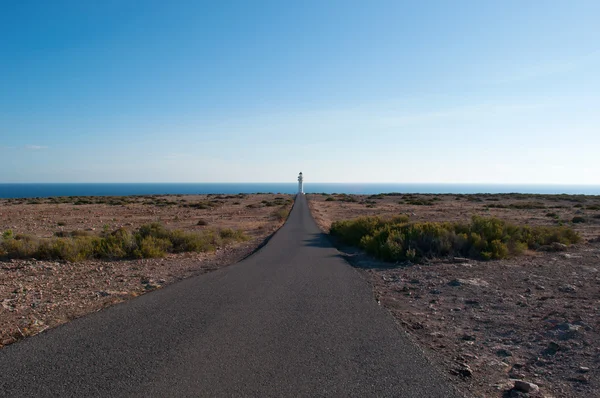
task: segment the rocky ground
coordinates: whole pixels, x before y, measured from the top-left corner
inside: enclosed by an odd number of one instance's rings
[[[165,258],[118,261],[85,261],[77,263],[0,259],[0,347],[17,341],[73,319],[172,283],[183,278],[211,271],[240,260],[252,252],[283,223],[282,210],[290,207],[292,195],[260,195],[202,195],[111,198],[60,198],[28,200],[0,200],[0,232],[10,229],[17,233],[29,234],[39,237],[49,237],[61,232],[78,230],[92,233],[124,227],[134,229],[145,223],[158,221],[170,228],[191,231],[228,228],[241,229],[251,238],[248,242],[220,248],[214,253],[193,253],[171,254]],[[276,205],[274,201],[287,202],[287,206]]]
[[[600,231],[599,197],[532,197],[521,195],[488,195],[466,196],[440,195],[433,201],[431,195],[391,196],[376,198],[364,196],[340,196],[341,200],[328,200],[326,195],[309,195],[309,202],[319,225],[326,232],[334,220],[349,219],[364,215],[388,216],[403,213],[418,221],[468,221],[472,214],[496,216],[515,223],[535,225],[570,225],[584,237],[584,241],[563,251],[549,252],[529,252],[522,256],[506,260],[485,262],[463,259],[440,259],[417,265],[382,263],[355,249],[338,245],[343,255],[373,284],[375,298],[393,314],[400,324],[437,364],[441,366],[466,396],[592,397],[600,395]],[[584,222],[572,224],[573,217],[582,217]]]

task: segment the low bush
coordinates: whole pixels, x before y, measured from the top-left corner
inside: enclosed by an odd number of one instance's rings
[[[362,217],[354,220],[334,222],[331,227],[331,234],[337,236],[345,243],[363,248],[370,254],[386,261],[399,261],[403,260],[418,261],[427,258],[449,256],[460,256],[483,260],[500,259],[519,254],[527,249],[535,249],[556,242],[566,244],[577,243],[581,237],[569,227],[547,226],[541,227],[517,226],[496,218],[489,218],[474,216],[470,223],[438,223],[434,222],[416,223],[409,223],[406,216],[387,220],[376,217]]]
[[[285,205],[274,211],[273,214],[272,214],[274,218],[281,222],[285,221],[289,215],[291,208],[289,205]]]
[[[576,216],[571,219],[572,223],[582,223],[586,222],[586,219],[584,217],[578,216]]]
[[[432,198],[434,199],[407,199],[405,203],[410,205],[425,206],[431,206],[435,204],[436,198]],[[402,202],[399,203],[402,204]]]
[[[64,232],[57,232],[53,238],[40,239],[27,235],[15,235],[10,230],[3,233],[0,242],[0,254],[5,257],[14,258],[33,258],[45,260],[62,260],[74,262],[92,258],[114,260],[130,258],[147,258],[162,257],[167,253],[194,252],[204,252],[213,251],[219,246],[235,242],[244,241],[250,239],[240,230],[225,229],[217,232],[209,230],[198,233],[167,229],[158,222],[141,226],[137,231],[132,232],[122,228],[110,232],[106,231],[99,236],[92,236],[82,231]]]
[[[353,196],[346,194],[338,194],[336,200],[343,202],[348,202],[352,203],[357,202],[359,201]]]

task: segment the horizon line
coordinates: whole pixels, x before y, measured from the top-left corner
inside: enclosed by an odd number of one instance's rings
[[[600,186],[600,183],[542,183],[502,182],[320,182],[316,181],[305,183],[306,184],[368,184],[373,185],[378,184],[411,185],[494,185],[537,186],[590,186],[595,187]],[[259,182],[241,182],[236,182],[0,182],[0,184],[6,185],[11,184],[98,184],[176,184],[291,184],[297,184],[297,182],[283,181]]]

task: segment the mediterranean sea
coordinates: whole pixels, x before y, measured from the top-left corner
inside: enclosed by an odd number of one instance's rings
[[[226,194],[249,193],[284,193],[291,194],[297,191],[297,183],[0,183],[0,198],[26,198],[64,196],[114,196],[180,194]],[[522,193],[545,194],[575,194],[600,195],[600,185],[577,185],[475,184],[390,183],[315,183],[305,182],[304,189],[306,193],[328,193],[371,194],[397,192],[404,193],[463,194],[486,193]]]

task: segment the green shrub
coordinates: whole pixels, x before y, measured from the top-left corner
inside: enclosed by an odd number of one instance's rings
[[[412,205],[423,206],[431,206],[435,204],[435,199],[410,199],[406,201],[406,204]]]
[[[427,258],[457,255],[484,260],[500,259],[519,254],[528,249],[534,249],[556,242],[567,244],[576,243],[581,239],[576,232],[567,227],[534,227],[513,225],[496,218],[489,218],[474,216],[470,223],[408,223],[408,217],[402,216],[386,220],[375,217],[363,217],[353,220],[334,222],[331,227],[331,234],[339,237],[342,242],[363,248],[370,254],[386,261],[408,260],[417,261]]]
[[[149,235],[142,238],[134,252],[135,257],[144,258],[157,258],[164,257],[166,253],[172,246],[171,242],[166,239],[158,238]]]
[[[218,234],[213,231],[204,231],[200,233],[187,232],[179,230],[169,230],[159,223],[145,224],[134,232],[121,228],[111,232],[104,231],[100,236],[91,236],[80,231],[74,231],[70,233],[56,233],[60,236],[47,239],[39,239],[25,235],[14,235],[10,230],[3,234],[0,243],[0,255],[12,258],[33,258],[49,260],[61,260],[73,262],[94,258],[113,260],[128,258],[148,258],[161,257],[168,253],[214,251],[217,246],[233,242],[244,241],[250,239],[241,231],[236,231],[229,229],[222,230]]]
[[[330,196],[326,198],[325,201],[336,201],[336,199],[334,197]]]
[[[585,223],[586,221],[587,220],[583,217],[579,216],[575,216],[571,221],[573,222],[571,223]]]
[[[274,214],[272,214],[274,218],[281,222],[285,221],[289,215],[291,209],[289,206],[285,205],[272,213]]]

